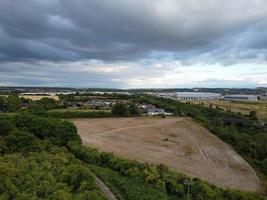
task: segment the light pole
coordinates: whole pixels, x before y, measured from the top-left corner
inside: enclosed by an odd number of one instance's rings
[[[190,198],[190,186],[191,186],[195,183],[189,180],[185,180],[184,183],[184,185],[187,185],[187,200],[191,199]]]

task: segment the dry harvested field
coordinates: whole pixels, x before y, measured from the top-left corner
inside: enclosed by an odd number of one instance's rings
[[[74,119],[72,120],[78,128],[78,131],[84,143],[84,144],[99,148],[103,151],[110,152],[120,156],[140,161],[158,164],[162,163],[174,170],[184,173],[192,177],[199,177],[219,186],[235,188],[252,191],[256,191],[260,189],[260,182],[257,176],[251,167],[229,146],[212,134],[206,129],[189,119],[185,118],[151,118],[122,118],[88,119]]]
[[[217,106],[225,110],[230,110],[234,112],[239,112],[243,114],[249,114],[250,111],[256,111],[257,113],[258,118],[263,121],[267,122],[267,103],[266,101],[248,102],[239,102],[223,100],[208,100],[204,101],[190,101],[193,103],[199,104],[203,103],[207,107],[211,105],[215,108]]]
[[[33,100],[33,101],[42,99],[42,98],[46,97],[47,98],[51,98],[55,100],[59,100],[59,97],[57,96],[51,96],[37,95],[21,95],[18,97],[24,97],[24,98]]]
[[[19,95],[19,97],[24,97],[26,99],[30,99],[34,101],[37,100],[39,100],[45,97],[47,98],[51,98],[55,100],[59,100],[59,97],[57,96],[52,96],[38,95]],[[9,95],[0,95],[1,96],[5,96],[6,97]]]

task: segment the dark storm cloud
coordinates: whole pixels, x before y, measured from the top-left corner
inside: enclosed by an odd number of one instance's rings
[[[267,84],[266,70],[267,54],[267,4],[265,0],[152,0],[74,0],[0,0],[0,85],[79,86],[106,87],[174,87],[178,85],[189,86],[194,83],[200,85],[222,84],[227,82],[235,85],[248,83],[252,85],[261,84]],[[266,74],[253,74],[252,66],[257,66],[258,70]],[[217,78],[210,79],[211,74]],[[245,74],[238,74],[241,70]]]
[[[225,39],[245,31],[256,22],[262,20],[267,20],[266,15],[267,11],[266,4],[263,0],[250,1],[246,0],[240,1],[213,1],[207,0],[199,1],[191,0],[175,1],[171,0],[161,1],[157,0],[153,1],[145,0],[129,1],[119,0],[115,1],[105,0],[78,0],[74,1],[70,0],[0,0],[0,59],[5,61],[22,60],[46,60],[59,61],[66,60],[73,61],[83,59],[96,59],[109,61],[120,60],[132,60],[141,59],[150,55],[154,52],[173,53],[181,59],[205,53],[224,45]],[[259,36],[258,40],[252,41],[248,46],[267,49],[266,41],[261,43],[267,29],[255,30]]]

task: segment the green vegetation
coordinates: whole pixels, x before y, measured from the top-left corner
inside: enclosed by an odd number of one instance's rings
[[[133,103],[132,103],[128,106],[124,104],[118,103],[116,104],[112,107],[112,115],[118,117],[136,116],[138,116],[140,115],[140,112],[137,106]]]
[[[137,199],[152,199],[148,197],[151,197],[139,191],[152,191],[156,188],[158,193],[153,193],[158,197],[155,199],[178,199],[182,200],[185,199],[187,190],[183,182],[190,180],[189,178],[181,174],[171,171],[166,167],[162,165],[157,165],[142,164],[137,162],[119,158],[109,153],[100,152],[97,150],[86,147],[80,147],[74,144],[70,144],[69,147],[72,152],[79,158],[89,164],[94,165],[93,170],[112,188],[115,193],[119,193],[121,197],[129,197],[133,195],[130,190],[132,189],[131,185],[133,184],[133,190],[136,191],[136,195],[140,192],[140,196],[136,196]],[[255,194],[238,191],[236,190],[222,189],[204,182],[199,179],[193,179],[191,199],[220,200],[258,200],[263,199]],[[100,168],[95,167],[95,165],[110,169],[102,172]],[[142,181],[140,187],[147,187],[145,188],[135,188],[135,184],[141,183],[137,181]],[[116,171],[118,173],[112,173],[108,170]],[[126,179],[121,177],[129,177]]]
[[[159,200],[168,200],[169,198],[165,191],[155,185],[151,184],[147,184],[145,183],[141,180],[135,177],[124,176],[115,171],[111,170],[112,169],[96,166],[91,164],[90,169],[108,185],[119,200],[129,199],[132,200],[137,200],[141,199],[146,200],[152,199]]]
[[[13,199],[25,200],[32,199],[69,199],[86,200],[88,199],[107,200],[97,187],[95,183],[95,176],[88,167],[84,166],[81,161],[75,158],[64,146],[71,141],[77,144],[81,144],[80,138],[77,134],[75,126],[68,122],[36,117],[31,115],[18,115],[14,117],[0,117],[0,199],[6,200]]]
[[[71,154],[60,149],[57,149],[52,152],[30,153],[26,156],[21,154],[8,154],[0,157],[1,166],[0,167],[0,199],[6,200],[11,199],[27,200],[30,199],[59,199],[57,200],[66,199],[74,199],[85,200],[89,199],[100,200],[106,200],[106,199],[96,186],[95,183],[95,175],[86,167],[82,166],[80,162],[74,158]]]
[[[81,145],[81,141],[73,124],[69,122],[25,114],[21,114],[14,116],[0,116],[0,123],[0,199],[85,199],[104,200],[105,198],[95,184],[95,173],[112,189],[119,199],[144,200],[152,199],[173,200],[184,200],[187,192],[184,181],[190,179],[182,174],[171,171],[166,167],[162,165],[157,166],[148,164],[144,164],[120,158],[108,153],[104,153],[97,150],[85,147]],[[220,200],[263,200],[263,198],[255,194],[232,190],[222,189],[197,179],[193,179],[194,185],[192,186],[191,199]]]
[[[128,111],[126,105],[122,104],[115,104],[112,108],[112,113],[114,116],[118,116],[123,117],[128,115]]]
[[[140,115],[140,112],[137,107],[133,104],[132,104],[128,106],[127,105],[118,103],[119,104],[115,104],[112,108],[112,111],[108,110],[104,110],[90,109],[91,110],[85,109],[72,110],[70,109],[53,109],[43,113],[44,112],[39,112],[39,115],[47,117],[60,118],[98,118],[117,117],[121,117],[136,116]]]
[[[0,96],[0,112],[3,112],[5,109],[5,101],[6,101],[4,96]]]
[[[17,95],[13,94],[12,95],[6,96],[0,96],[0,112],[16,112],[20,109],[21,105],[21,101],[19,97]]]
[[[41,115],[46,117],[61,118],[66,118],[64,119],[71,118],[103,118],[110,117],[112,116],[110,112],[102,111],[87,111],[89,112],[83,111],[50,111],[43,114]]]
[[[112,111],[109,109],[79,109],[65,108],[62,108],[58,109],[52,109],[47,112],[100,112],[100,111],[104,112],[108,112],[108,113]]]
[[[59,95],[60,100],[64,100],[68,102],[73,102],[77,101],[84,102],[91,100],[92,98],[93,97],[109,99],[118,100],[126,100],[130,99],[130,96],[125,94],[107,93],[100,94],[94,93],[85,93],[79,94],[81,93],[77,93],[75,94]]]
[[[172,171],[162,165],[157,165],[144,164],[120,158],[108,153],[101,152],[97,150],[82,146],[80,138],[74,125],[69,122],[51,118],[72,118],[81,117],[88,118],[136,116],[140,114],[136,104],[141,103],[153,104],[160,108],[164,108],[178,116],[189,116],[206,127],[212,132],[231,145],[254,166],[267,176],[267,127],[260,124],[257,119],[257,113],[251,112],[246,115],[224,111],[219,108],[212,108],[169,100],[146,95],[119,96],[106,94],[106,98],[124,98],[133,102],[129,104],[115,104],[110,112],[100,110],[89,112],[81,110],[77,111],[70,111],[64,108],[70,100],[76,101],[76,95],[62,96],[59,102],[52,99],[44,98],[38,101],[27,100],[16,96],[0,97],[0,111],[18,112],[24,103],[30,104],[25,111],[14,116],[0,115],[0,199],[75,199],[102,200],[106,199],[95,184],[95,174],[107,184],[120,200],[148,200],[152,199],[167,200],[185,200],[187,192],[184,182],[189,180],[193,182],[190,195],[190,200],[262,200],[265,199],[255,194],[227,189],[222,189],[198,179],[191,179],[181,174]],[[87,95],[77,96],[81,99],[88,99]]]

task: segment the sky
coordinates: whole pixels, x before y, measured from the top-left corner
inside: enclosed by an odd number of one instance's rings
[[[193,87],[267,87],[267,0],[121,0],[0,0],[0,86],[28,86],[65,87],[134,88],[170,88]]]

